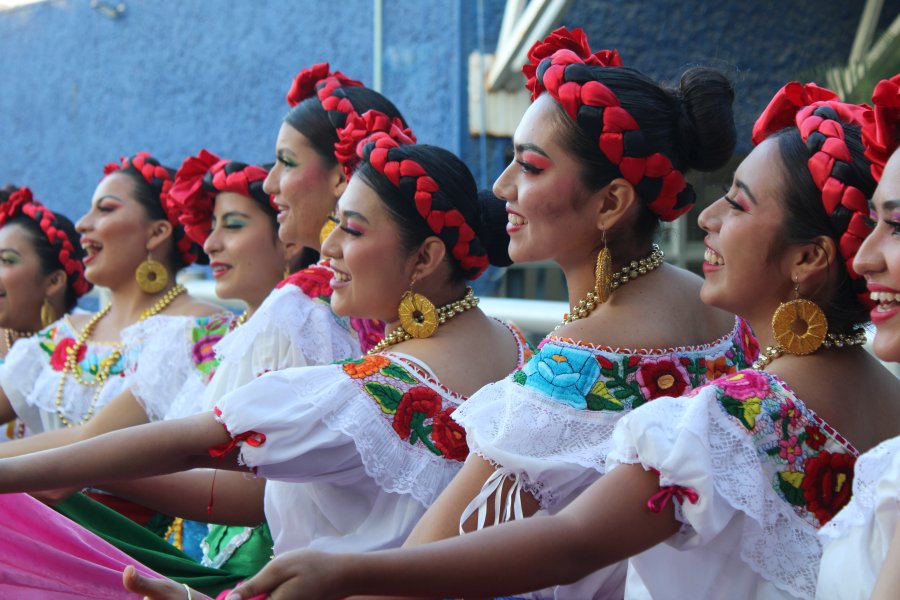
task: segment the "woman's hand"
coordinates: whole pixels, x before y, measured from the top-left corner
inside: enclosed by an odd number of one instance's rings
[[[239,585],[227,596],[225,600],[249,600],[259,598],[269,598],[273,600],[300,598],[307,600],[327,600],[339,598],[345,595],[336,588],[339,578],[335,576],[336,571],[335,566],[339,560],[338,556],[307,550],[298,550],[285,553],[274,559],[253,578]]]
[[[194,590],[191,590],[186,586],[167,579],[153,579],[140,574],[133,566],[127,566],[123,573],[123,586],[130,592],[143,595],[144,599],[155,600],[185,600],[189,598],[193,600],[210,600],[208,596]]]
[[[66,500],[74,494],[79,492],[82,488],[80,487],[69,487],[65,488],[60,488],[56,489],[39,491],[30,493],[31,496],[43,503],[49,506],[55,506]]]

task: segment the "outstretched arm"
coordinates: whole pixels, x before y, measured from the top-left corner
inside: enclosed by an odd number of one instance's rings
[[[130,391],[127,390],[117,396],[92,419],[85,424],[69,428],[62,428],[33,435],[22,439],[0,444],[0,458],[12,457],[48,449],[60,447],[116,430],[147,423],[148,419],[144,409]]]
[[[61,448],[0,460],[0,493],[37,491],[49,488],[71,487],[164,474],[199,467],[209,467],[239,470],[236,447],[220,459],[211,458],[208,448],[228,443],[232,440],[223,426],[216,421],[212,412],[207,412],[187,418],[148,424],[113,432]]]
[[[667,539],[680,529],[670,503],[658,514],[647,509],[647,502],[659,489],[659,477],[637,465],[623,465],[602,477],[569,506],[555,516],[540,516],[504,524],[433,544],[374,553],[333,555],[307,551],[291,552],[278,557],[255,577],[237,589],[228,599],[245,600],[259,593],[272,592],[271,598],[338,598],[356,594],[409,595],[436,597],[482,597],[519,593],[576,581],[596,570],[634,555]]]
[[[893,537],[879,575],[870,600],[892,600],[900,597],[900,521],[894,531]]]

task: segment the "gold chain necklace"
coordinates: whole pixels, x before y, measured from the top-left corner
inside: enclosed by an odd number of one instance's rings
[[[121,356],[121,344],[117,344],[113,352],[100,361],[97,372],[92,382],[85,380],[78,371],[77,366],[79,352],[86,344],[97,324],[111,309],[110,303],[91,318],[79,335],[74,345],[66,348],[66,360],[61,375],[57,390],[55,402],[57,415],[64,426],[68,428],[74,427],[62,411],[62,407],[67,374],[71,373],[74,379],[83,386],[96,388],[87,411],[77,425],[81,425],[92,419],[100,393],[109,377],[110,372]],[[179,284],[171,289],[149,308],[144,310],[139,317],[138,323],[161,312],[179,296],[187,291],[185,287]]]
[[[37,332],[16,331],[18,330],[5,329],[4,332],[6,348],[7,355],[11,349],[12,345],[19,339],[27,337],[30,337]]]
[[[842,334],[828,333],[822,343],[822,347],[827,348],[846,348],[866,345],[867,337],[865,331],[860,329],[850,334]],[[774,360],[784,355],[785,351],[781,346],[767,346],[764,352],[761,352],[759,358],[753,363],[752,368],[758,370],[763,370]]]
[[[658,245],[653,244],[650,254],[643,258],[637,260],[633,260],[612,275],[610,287],[614,290],[631,281],[654,270],[664,263],[664,254]],[[596,290],[591,290],[576,305],[571,308],[570,312],[565,314],[560,326],[586,317],[600,304],[598,295]]]
[[[436,309],[438,323],[438,327],[455,316],[476,307],[480,300],[474,296],[474,292],[471,287],[467,287],[464,297],[454,302],[440,307]],[[368,355],[376,354],[388,347],[413,338],[414,337],[401,326],[397,326],[399,327],[393,331],[374,347],[367,352]]]
[[[245,310],[244,312],[231,322],[228,328],[229,331],[233,331],[242,325],[248,320],[249,316],[249,310]]]

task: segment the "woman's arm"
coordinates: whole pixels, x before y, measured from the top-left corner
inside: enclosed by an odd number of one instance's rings
[[[290,598],[338,598],[356,594],[411,595],[435,597],[483,597],[518,593],[576,581],[598,569],[634,555],[665,540],[678,531],[679,526],[670,503],[658,514],[648,510],[647,502],[659,489],[659,477],[637,465],[625,465],[615,469],[595,483],[564,510],[554,516],[540,516],[509,523],[428,545],[366,554],[333,555],[306,551],[287,553],[277,558],[227,598],[239,600],[270,591],[274,600]]]
[[[894,600],[900,596],[900,521],[898,521],[894,534],[883,563],[870,600]]]
[[[210,411],[188,418],[148,424],[109,433],[61,448],[0,460],[0,493],[35,491],[50,488],[63,488],[164,474],[201,467],[241,470],[237,462],[237,447],[233,446],[222,458],[212,458],[208,452],[211,447],[230,444],[231,438],[223,426],[217,422]]]
[[[229,471],[197,469],[181,473],[104,484],[102,488],[120,497],[134,501],[164,514],[175,515],[194,521],[215,523],[224,525],[257,526],[265,521],[264,500],[265,480],[243,473]]]
[[[16,418],[17,414],[5,392],[0,387],[0,424],[5,424]]]
[[[33,435],[22,439],[0,444],[0,458],[6,458],[60,447],[116,430],[147,423],[148,419],[144,409],[130,391],[126,390],[117,396],[92,419],[85,424],[69,428],[62,428]]]

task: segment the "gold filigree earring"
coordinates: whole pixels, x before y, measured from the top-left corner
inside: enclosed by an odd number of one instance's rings
[[[399,320],[403,329],[413,337],[418,339],[427,338],[434,334],[438,326],[438,319],[435,307],[431,301],[423,295],[413,292],[412,286],[415,282],[414,278],[409,288],[403,296],[398,307]]]
[[[772,331],[778,346],[786,352],[795,355],[805,355],[815,352],[823,343],[828,332],[828,324],[824,313],[818,305],[809,300],[800,298],[799,285],[795,279],[795,298],[790,301],[781,303],[774,313],[772,320]]]
[[[606,240],[606,230],[602,229],[602,237],[603,247],[598,255],[595,268],[595,293],[598,302],[602,304],[608,300],[612,292],[612,267],[611,254],[608,248]]]
[[[41,307],[40,314],[42,329],[53,323],[57,320],[58,316],[49,299],[45,299]]]
[[[141,290],[148,294],[154,294],[164,289],[168,282],[169,274],[164,264],[154,259],[148,250],[148,258],[139,265],[135,273],[136,280]]]

